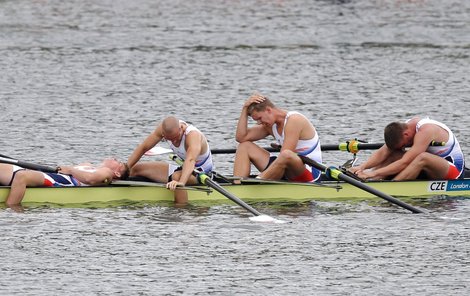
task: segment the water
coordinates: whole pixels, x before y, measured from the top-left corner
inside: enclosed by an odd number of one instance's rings
[[[382,141],[382,129],[388,122],[425,114],[451,125],[463,148],[470,147],[469,93],[470,3],[466,1],[415,0],[311,1],[254,0],[242,1],[0,1],[0,91],[1,153],[28,161],[49,164],[62,164],[95,161],[112,154],[125,159],[165,115],[173,114],[192,122],[206,133],[213,148],[233,148],[235,127],[243,101],[254,91],[261,91],[285,109],[301,111],[312,119],[325,145],[357,137],[372,142]],[[311,203],[285,206],[253,205],[262,212],[292,222],[284,226],[251,223],[245,210],[230,205],[207,208],[199,205],[177,208],[155,204],[90,208],[27,207],[22,214],[1,208],[0,294],[9,295],[129,295],[290,295],[410,295],[468,295],[470,202],[461,199],[443,200],[438,198],[417,203],[433,213],[429,215],[413,215],[385,204]],[[230,174],[233,163],[232,155],[216,155],[217,170]],[[350,157],[342,152],[324,152],[325,163],[340,164]],[[360,152],[361,160],[370,152]]]

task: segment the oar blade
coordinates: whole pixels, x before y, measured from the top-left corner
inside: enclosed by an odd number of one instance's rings
[[[252,221],[259,222],[264,222],[277,223],[281,224],[286,222],[281,220],[275,219],[267,215],[262,214],[239,198],[233,194],[228,191],[215,181],[211,179],[208,175],[195,169],[193,171],[193,175],[196,176],[201,183],[213,189],[222,195],[231,200],[240,206],[255,215],[249,219]],[[176,155],[170,155],[170,159],[171,159],[180,165],[184,164]]]
[[[251,217],[249,219],[254,222],[269,223],[279,224],[283,224],[288,223],[288,221],[280,220],[281,219],[276,219],[270,216],[263,214],[260,215]]]
[[[155,156],[159,155],[172,153],[173,151],[170,149],[158,146],[156,146],[152,148],[144,153],[144,155],[149,156]]]

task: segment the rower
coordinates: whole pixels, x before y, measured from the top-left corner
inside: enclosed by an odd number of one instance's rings
[[[304,164],[300,156],[305,156],[318,162],[322,162],[320,139],[315,127],[305,116],[298,112],[284,110],[277,107],[266,97],[259,94],[254,94],[245,101],[238,121],[236,133],[236,140],[240,143],[236,151],[233,175],[237,177],[249,177],[252,163],[261,173],[258,178],[265,179],[278,180],[284,178],[291,181],[300,182],[313,182],[319,180],[322,171]],[[266,150],[253,143],[270,135],[273,136],[282,147],[278,156],[273,156]],[[248,128],[248,116],[257,121],[257,125]]]
[[[449,127],[442,123],[428,118],[423,118],[415,117],[405,122],[393,122],[386,126],[384,132],[385,145],[373,153],[366,162],[356,167],[351,168],[350,171],[361,178],[374,180],[390,178],[394,180],[410,180],[418,178],[434,179],[454,179],[463,178],[464,174],[464,156],[457,139]],[[441,143],[437,146],[429,143]]]

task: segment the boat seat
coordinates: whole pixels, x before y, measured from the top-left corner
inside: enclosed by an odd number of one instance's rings
[[[464,171],[464,178],[470,178],[470,169],[469,168],[465,168]]]

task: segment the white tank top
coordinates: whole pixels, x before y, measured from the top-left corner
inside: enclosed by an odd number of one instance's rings
[[[444,146],[430,146],[427,148],[427,152],[444,158],[455,165],[461,174],[464,168],[464,156],[458,141],[451,130],[444,124],[435,120],[426,117],[418,121],[416,128],[417,133],[421,127],[426,124],[433,124],[438,126],[446,130],[448,134],[448,138]]]
[[[182,123],[187,126],[179,146],[177,147],[170,142],[170,147],[176,155],[180,158],[184,160],[186,159],[186,148],[185,143],[186,137],[189,133],[194,131],[202,134],[202,132],[198,129],[192,125],[188,124],[185,122],[180,120],[180,124]],[[209,145],[207,142],[207,151],[204,153],[199,155],[196,159],[196,165],[195,163],[196,168],[203,168],[204,172],[208,172],[212,170],[213,165],[212,161],[212,157]]]
[[[317,132],[316,132],[314,137],[310,139],[304,140],[299,139],[295,148],[295,152],[299,155],[305,156],[320,163],[322,162],[321,148],[319,136]],[[273,135],[276,140],[278,144],[282,146],[284,141],[284,128],[283,129],[281,134],[278,133],[277,128],[277,124],[273,124],[272,129]],[[284,123],[285,128],[288,118],[292,115],[300,115],[306,118],[303,114],[295,111],[291,111],[287,113]]]

